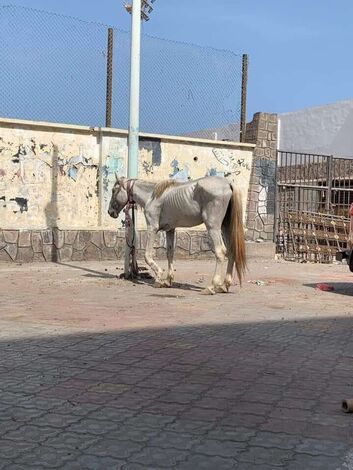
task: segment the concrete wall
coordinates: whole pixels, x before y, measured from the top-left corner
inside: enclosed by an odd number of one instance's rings
[[[279,136],[278,145],[280,150],[298,152],[322,154],[346,157],[353,157],[353,100],[337,102],[333,104],[300,110],[295,112],[285,113],[279,115]]]
[[[0,123],[0,260],[52,259],[53,249],[60,259],[93,259],[108,256],[120,256],[120,243],[113,236],[121,225],[108,216],[107,211],[116,174],[125,175],[127,163],[127,131],[112,129],[103,129],[2,119]],[[142,134],[140,144],[139,178],[155,181],[172,178],[184,181],[208,175],[224,175],[241,190],[245,209],[248,195],[254,145]],[[193,251],[192,246],[201,246],[203,234],[197,243],[189,235],[185,235],[189,241],[189,251]],[[144,230],[144,218],[139,213],[138,228]],[[195,227],[195,234],[200,233],[200,227]],[[138,246],[143,250],[143,242]]]

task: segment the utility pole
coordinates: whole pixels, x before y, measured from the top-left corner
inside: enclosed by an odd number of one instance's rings
[[[131,4],[125,4],[125,9],[132,15],[131,28],[131,45],[130,68],[130,97],[128,149],[128,162],[127,175],[129,179],[134,179],[138,177],[139,138],[139,117],[140,95],[140,67],[141,45],[141,21],[148,21],[150,13],[153,11],[152,3],[156,0],[132,0]],[[136,274],[134,268],[136,266],[136,251],[133,246],[136,239],[136,235],[135,219],[132,213],[127,219],[125,228],[126,232],[125,263],[124,273],[126,278],[132,277]],[[131,211],[135,210],[132,207]]]

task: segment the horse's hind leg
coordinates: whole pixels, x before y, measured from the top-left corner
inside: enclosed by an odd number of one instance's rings
[[[208,229],[208,232],[213,244],[216,260],[216,265],[214,275],[212,281],[212,285],[207,288],[205,293],[214,294],[227,291],[222,281],[222,270],[223,264],[225,260],[226,250],[223,240],[222,233],[221,229]]]
[[[225,279],[224,282],[224,286],[226,291],[229,292],[229,288],[232,286],[233,282],[233,278],[234,262],[233,255],[228,251],[228,261]]]
[[[229,229],[228,227],[223,227],[222,231],[226,246],[227,252],[228,261],[227,266],[226,273],[223,286],[226,292],[229,292],[229,289],[233,283],[234,260],[234,256],[231,250],[230,244]]]

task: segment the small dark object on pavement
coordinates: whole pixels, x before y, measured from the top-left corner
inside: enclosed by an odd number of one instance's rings
[[[342,401],[342,410],[346,413],[352,413],[353,411],[353,399],[347,399]]]

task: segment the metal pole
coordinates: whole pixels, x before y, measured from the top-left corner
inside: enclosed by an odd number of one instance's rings
[[[140,60],[141,38],[141,0],[133,0],[132,7],[131,38],[130,78],[130,117],[129,126],[128,149],[128,163],[127,174],[128,178],[137,178],[138,174],[139,135],[139,107],[140,85]],[[133,225],[130,229],[126,226],[127,234],[127,242],[125,249],[125,267],[124,272],[127,279],[132,273],[131,267],[130,250],[129,245],[133,244],[135,227]]]
[[[113,28],[108,28],[108,34],[107,57],[107,73],[106,96],[106,127],[111,127],[112,123],[112,102],[113,80]]]
[[[278,168],[279,152],[277,149],[276,154],[275,170],[274,195],[274,226],[273,241],[276,245],[276,250],[277,248],[278,235],[279,219],[278,221],[279,215],[279,207],[278,194],[279,190],[278,185]]]
[[[241,105],[240,128],[240,142],[245,142],[246,136],[246,115],[247,95],[247,91],[248,69],[248,55],[243,53],[242,60],[242,77],[241,100]]]

